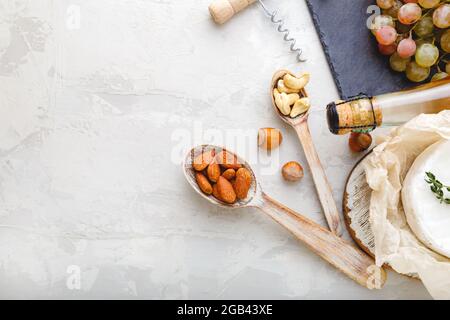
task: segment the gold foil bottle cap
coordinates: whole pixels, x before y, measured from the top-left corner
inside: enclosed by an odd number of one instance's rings
[[[345,134],[351,132],[368,132],[374,130],[377,126],[381,125],[381,111],[379,108],[375,108],[372,103],[371,98],[365,95],[360,95],[345,101],[339,101],[330,103],[327,107],[327,118],[329,129],[333,134]]]

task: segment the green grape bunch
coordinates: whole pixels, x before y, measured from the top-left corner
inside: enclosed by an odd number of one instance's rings
[[[384,55],[389,56],[390,68],[396,72],[405,73],[409,80],[415,82],[422,82],[429,78],[430,74],[434,74],[431,81],[442,80],[450,75],[450,0],[377,0],[376,3],[383,13],[374,18],[371,27],[371,31],[378,43],[379,52]]]

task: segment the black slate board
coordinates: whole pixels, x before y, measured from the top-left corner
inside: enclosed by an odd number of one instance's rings
[[[366,13],[368,6],[375,4],[375,0],[306,0],[324,49],[340,94],[343,99],[361,93],[365,93],[372,96],[384,93],[392,92],[414,86],[414,84],[408,81],[403,74],[392,71],[389,67],[388,57],[382,56],[378,51],[376,41],[366,26],[366,22],[370,15]]]

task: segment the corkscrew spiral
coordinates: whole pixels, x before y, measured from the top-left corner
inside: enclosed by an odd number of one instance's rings
[[[297,60],[300,62],[304,62],[308,59],[306,59],[302,57],[303,53],[303,50],[297,46],[296,45],[296,40],[292,37],[290,35],[290,30],[284,26],[285,22],[284,19],[278,18],[277,17],[277,11],[269,11],[267,7],[265,5],[262,0],[258,0],[266,15],[270,18],[271,22],[277,26],[277,31],[283,34],[284,34],[283,38],[286,42],[290,43],[290,51],[291,51],[297,54]]]

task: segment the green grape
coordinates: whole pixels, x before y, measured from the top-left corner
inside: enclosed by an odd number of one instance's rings
[[[433,76],[431,80],[432,82],[434,81],[438,81],[444,79],[448,77],[448,74],[445,72],[439,72],[437,73]]]
[[[440,45],[443,51],[450,53],[450,28],[448,31],[447,29],[441,37],[440,41]]]
[[[416,3],[411,2],[404,4],[400,9],[398,13],[398,18],[401,23],[409,25],[412,24],[416,23],[422,16],[422,8]]]
[[[371,27],[371,31],[373,35],[376,35],[376,32],[380,29],[385,26],[389,26],[395,28],[395,24],[394,20],[391,16],[385,15],[378,15],[380,16],[376,16],[373,21]]]
[[[440,2],[440,0],[418,0],[418,3],[424,8],[428,9],[436,7]]]
[[[428,36],[432,34],[434,30],[434,27],[433,18],[429,16],[425,16],[418,22],[414,29],[415,34],[420,37],[422,38]]]
[[[450,4],[443,4],[435,10],[433,14],[433,21],[436,27],[443,29],[450,27]]]
[[[379,7],[383,9],[388,9],[392,7],[395,3],[395,0],[377,0],[376,2]]]
[[[398,14],[399,10],[402,6],[404,4],[402,1],[398,0],[396,0],[394,4],[391,8],[384,10],[382,10],[383,14],[386,15],[390,16],[395,19],[397,19]]]
[[[430,68],[427,68],[419,66],[416,62],[412,61],[407,66],[406,71],[406,75],[408,79],[414,82],[421,82],[427,79],[430,73]]]
[[[401,58],[396,51],[390,58],[390,66],[394,71],[399,72],[404,72],[406,69],[411,60],[410,58]]]
[[[377,30],[376,34],[376,38],[379,44],[385,45],[389,45],[393,44],[396,40],[398,35],[394,27],[388,26],[384,26]]]
[[[447,74],[450,74],[450,62],[448,62],[447,64],[446,62],[446,66],[445,69]]]
[[[397,47],[397,52],[401,58],[405,58],[413,56],[415,54],[417,47],[415,41],[411,38],[413,37],[409,37],[400,41]]]
[[[432,66],[436,63],[439,58],[439,49],[434,45],[432,44],[427,43],[420,45],[417,49],[415,56],[415,60],[418,65],[422,67],[427,68]]]

